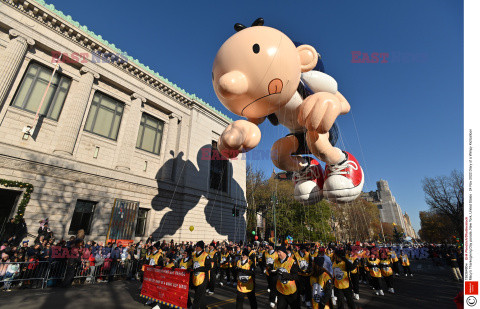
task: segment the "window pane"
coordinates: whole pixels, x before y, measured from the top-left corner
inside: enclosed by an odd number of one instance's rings
[[[15,97],[13,105],[36,114],[39,107],[47,86],[50,80],[53,70],[49,68],[43,67],[35,63],[31,63]],[[39,114],[57,120],[61,111],[61,106],[63,105],[71,80],[68,78],[57,73],[52,77],[52,82],[45,97]],[[60,91],[64,92],[53,102],[51,101],[56,97],[56,93],[60,94]],[[61,90],[58,85],[60,82],[62,86]],[[60,103],[60,107],[56,105]]]
[[[82,218],[82,213],[78,213],[76,211],[73,215],[69,231],[75,232],[79,230],[79,228]]]
[[[30,76],[26,76],[21,86],[21,88],[18,92],[14,102],[13,105],[18,107],[23,108],[23,104],[26,98],[26,96],[32,84],[33,78]]]
[[[114,139],[116,140],[117,138],[121,117],[122,116],[117,114],[114,119],[113,125],[110,138]]]
[[[58,92],[56,100],[53,103],[52,101],[51,113],[50,117],[55,120],[58,120],[61,109],[62,109],[63,103],[65,100],[67,92],[63,90],[62,90]]]
[[[116,139],[117,137],[123,111],[123,105],[115,100],[105,96],[100,93],[95,93],[87,119],[85,127],[85,130],[112,139]]]
[[[156,120],[149,117],[147,117],[146,120],[146,125],[150,126],[154,128],[158,128],[157,127],[158,120],[157,122]]]
[[[27,74],[30,74],[34,76],[36,75],[39,67],[37,64],[34,63],[30,65],[27,71]]]
[[[50,81],[50,77],[52,73],[52,72],[45,68],[42,68],[39,73],[38,76],[38,78],[48,83],[49,79]]]
[[[109,109],[115,110],[117,105],[116,102],[112,101],[111,99],[107,97],[103,97],[101,101],[101,105]]]
[[[25,105],[24,108],[30,111],[35,112],[37,111],[39,104],[47,85],[47,83],[40,81],[36,80],[38,81],[33,85],[33,88],[29,97],[28,96],[28,100]]]
[[[94,123],[93,132],[106,137],[109,137],[110,128],[112,124],[114,116],[113,112],[108,110],[101,107],[100,107],[98,111],[97,116]]]
[[[90,131],[92,131],[93,121],[97,108],[98,107],[92,104],[90,108],[90,110],[87,119],[85,127],[85,130]]]
[[[149,127],[145,127],[144,135],[143,136],[142,149],[146,150],[147,151],[153,152],[154,148],[155,137],[157,132]]]
[[[51,103],[52,100],[56,90],[56,86],[51,85],[48,90],[41,109],[40,111],[40,115],[46,115],[49,107],[50,107]],[[40,99],[38,103],[39,104],[40,104],[41,98]],[[36,112],[38,108],[37,106],[37,109],[33,112]],[[44,92],[43,94],[42,92],[42,98],[43,96]]]
[[[94,210],[95,202],[81,200],[77,200],[74,212],[70,226],[69,233],[77,233],[79,229],[84,229],[87,235],[90,231],[91,218],[92,220]]]

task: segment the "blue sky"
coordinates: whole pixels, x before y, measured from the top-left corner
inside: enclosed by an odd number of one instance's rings
[[[386,179],[397,201],[409,215],[416,230],[420,227],[418,212],[427,209],[421,185],[422,178],[448,174],[454,169],[463,170],[463,2],[447,0],[401,1],[302,1],[302,6],[289,1],[101,1],[85,0],[81,1],[46,0],[83,25],[189,92],[193,93],[234,119],[240,119],[223,107],[216,97],[211,84],[211,67],[217,50],[226,39],[234,33],[233,26],[237,21],[249,26],[257,17],[264,17],[265,25],[277,28],[295,40],[312,45],[321,53],[326,72],[337,80],[340,90],[352,105],[352,112],[338,119],[345,148],[357,157],[366,174],[365,191],[375,190],[378,179]],[[261,124],[263,138],[259,149],[265,151],[287,131],[267,124]],[[388,53],[387,63],[352,63],[352,51],[367,53]],[[269,175],[273,166],[267,157],[262,160],[250,160],[255,167],[262,169]]]

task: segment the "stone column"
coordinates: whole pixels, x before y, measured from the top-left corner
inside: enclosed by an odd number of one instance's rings
[[[97,79],[101,76],[99,74],[84,66],[80,69],[81,77],[79,81],[69,95],[64,105],[59,125],[59,133],[53,153],[57,153],[67,155],[72,155],[74,150],[78,135],[86,109],[91,92],[93,83],[95,78]]]
[[[24,35],[13,29],[12,28],[9,32],[10,41],[0,56],[0,106],[2,106],[7,96],[7,94],[23,61],[27,51],[28,47],[34,45],[34,40]]]
[[[175,180],[175,174],[176,164],[178,152],[178,137],[179,123],[181,120],[180,116],[172,113],[169,117],[168,132],[165,150],[164,162],[163,169],[162,178],[169,180]]]
[[[124,129],[121,136],[119,138],[118,149],[116,157],[116,169],[126,171],[130,171],[130,162],[136,146],[137,137],[141,120],[142,112],[141,108],[142,104],[146,102],[146,99],[136,93],[134,93],[131,98],[132,100],[131,104],[125,106],[123,119],[124,123]]]

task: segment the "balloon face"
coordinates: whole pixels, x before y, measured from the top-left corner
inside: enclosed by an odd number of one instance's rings
[[[260,118],[275,112],[289,101],[297,89],[301,73],[301,57],[294,44],[285,34],[273,28],[262,26],[256,26],[239,31],[229,38],[220,48],[215,58],[212,71],[212,80],[215,93],[224,106],[237,115],[249,118]]]
[[[192,233],[194,229],[194,226],[190,226],[189,229]]]

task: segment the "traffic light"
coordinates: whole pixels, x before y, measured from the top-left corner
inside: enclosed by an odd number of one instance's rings
[[[236,213],[236,209],[234,208],[232,208],[232,216],[235,217]]]

